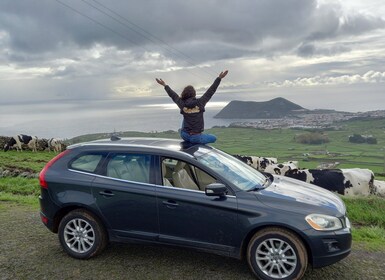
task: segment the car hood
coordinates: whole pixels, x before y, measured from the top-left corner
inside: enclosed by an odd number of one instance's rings
[[[274,175],[274,181],[267,187],[258,192],[258,197],[263,203],[276,208],[284,209],[290,211],[295,211],[297,210],[302,212],[307,210],[312,212],[316,211],[327,214],[335,214],[345,215],[346,210],[344,202],[336,194],[317,186],[298,180],[282,176]]]

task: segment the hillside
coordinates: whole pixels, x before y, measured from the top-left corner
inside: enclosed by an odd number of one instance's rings
[[[295,114],[307,112],[308,110],[294,103],[283,98],[279,97],[271,100],[263,102],[245,101],[232,101],[219,112],[214,118],[235,119],[265,119],[282,118],[286,116],[297,115]]]

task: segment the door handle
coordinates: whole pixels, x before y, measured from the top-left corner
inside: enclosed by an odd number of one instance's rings
[[[169,208],[175,208],[180,205],[175,201],[173,200],[169,200],[167,201],[166,201],[161,202]]]
[[[110,191],[106,190],[104,191],[100,191],[99,194],[106,197],[111,197],[115,195]]]

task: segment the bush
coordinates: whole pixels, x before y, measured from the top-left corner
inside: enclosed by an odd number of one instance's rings
[[[350,136],[349,137],[349,142],[353,143],[357,143],[362,144],[362,143],[373,144],[377,144],[377,139],[375,137],[371,136],[365,136],[358,134],[354,134]]]
[[[377,139],[373,137],[368,137],[366,140],[367,143],[370,144],[377,144]]]
[[[366,140],[362,135],[356,134],[352,134],[354,135],[349,136],[349,142],[356,143],[365,143],[366,141]]]

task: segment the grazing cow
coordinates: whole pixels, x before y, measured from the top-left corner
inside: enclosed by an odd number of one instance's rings
[[[249,165],[258,170],[262,171],[266,170],[265,169],[268,165],[277,163],[277,158],[267,157],[248,156],[238,155],[233,155],[233,156]]]
[[[344,183],[346,187],[344,195],[349,196],[366,196],[374,193],[373,185],[374,179],[374,174],[371,170],[367,169],[355,168],[348,169],[340,169],[343,174],[345,179]]]
[[[298,162],[296,161],[290,161],[286,162],[277,164],[272,164],[266,167],[264,171],[268,173],[279,175],[285,175],[288,171],[293,170],[298,170]]]
[[[58,153],[61,152],[62,148],[62,144],[60,140],[56,138],[52,138],[47,141],[48,149],[49,151],[53,150],[53,151]]]
[[[327,169],[323,170],[317,169],[293,169],[287,166],[281,166],[283,167],[276,166],[272,173],[269,169],[267,170],[271,173],[282,175],[296,179],[319,186],[328,190],[347,196],[355,196],[359,195],[366,196],[374,193],[373,183],[374,179],[374,175],[372,171],[368,169],[353,168],[351,169]]]
[[[6,152],[7,151],[11,148],[16,147],[16,150],[19,151],[19,150],[22,151],[22,144],[26,144],[32,151],[36,152],[37,150],[37,146],[38,138],[35,136],[30,136],[21,134],[19,135],[13,136],[4,147],[4,151]]]
[[[385,181],[375,180],[374,179],[373,184],[374,194],[385,198]]]

